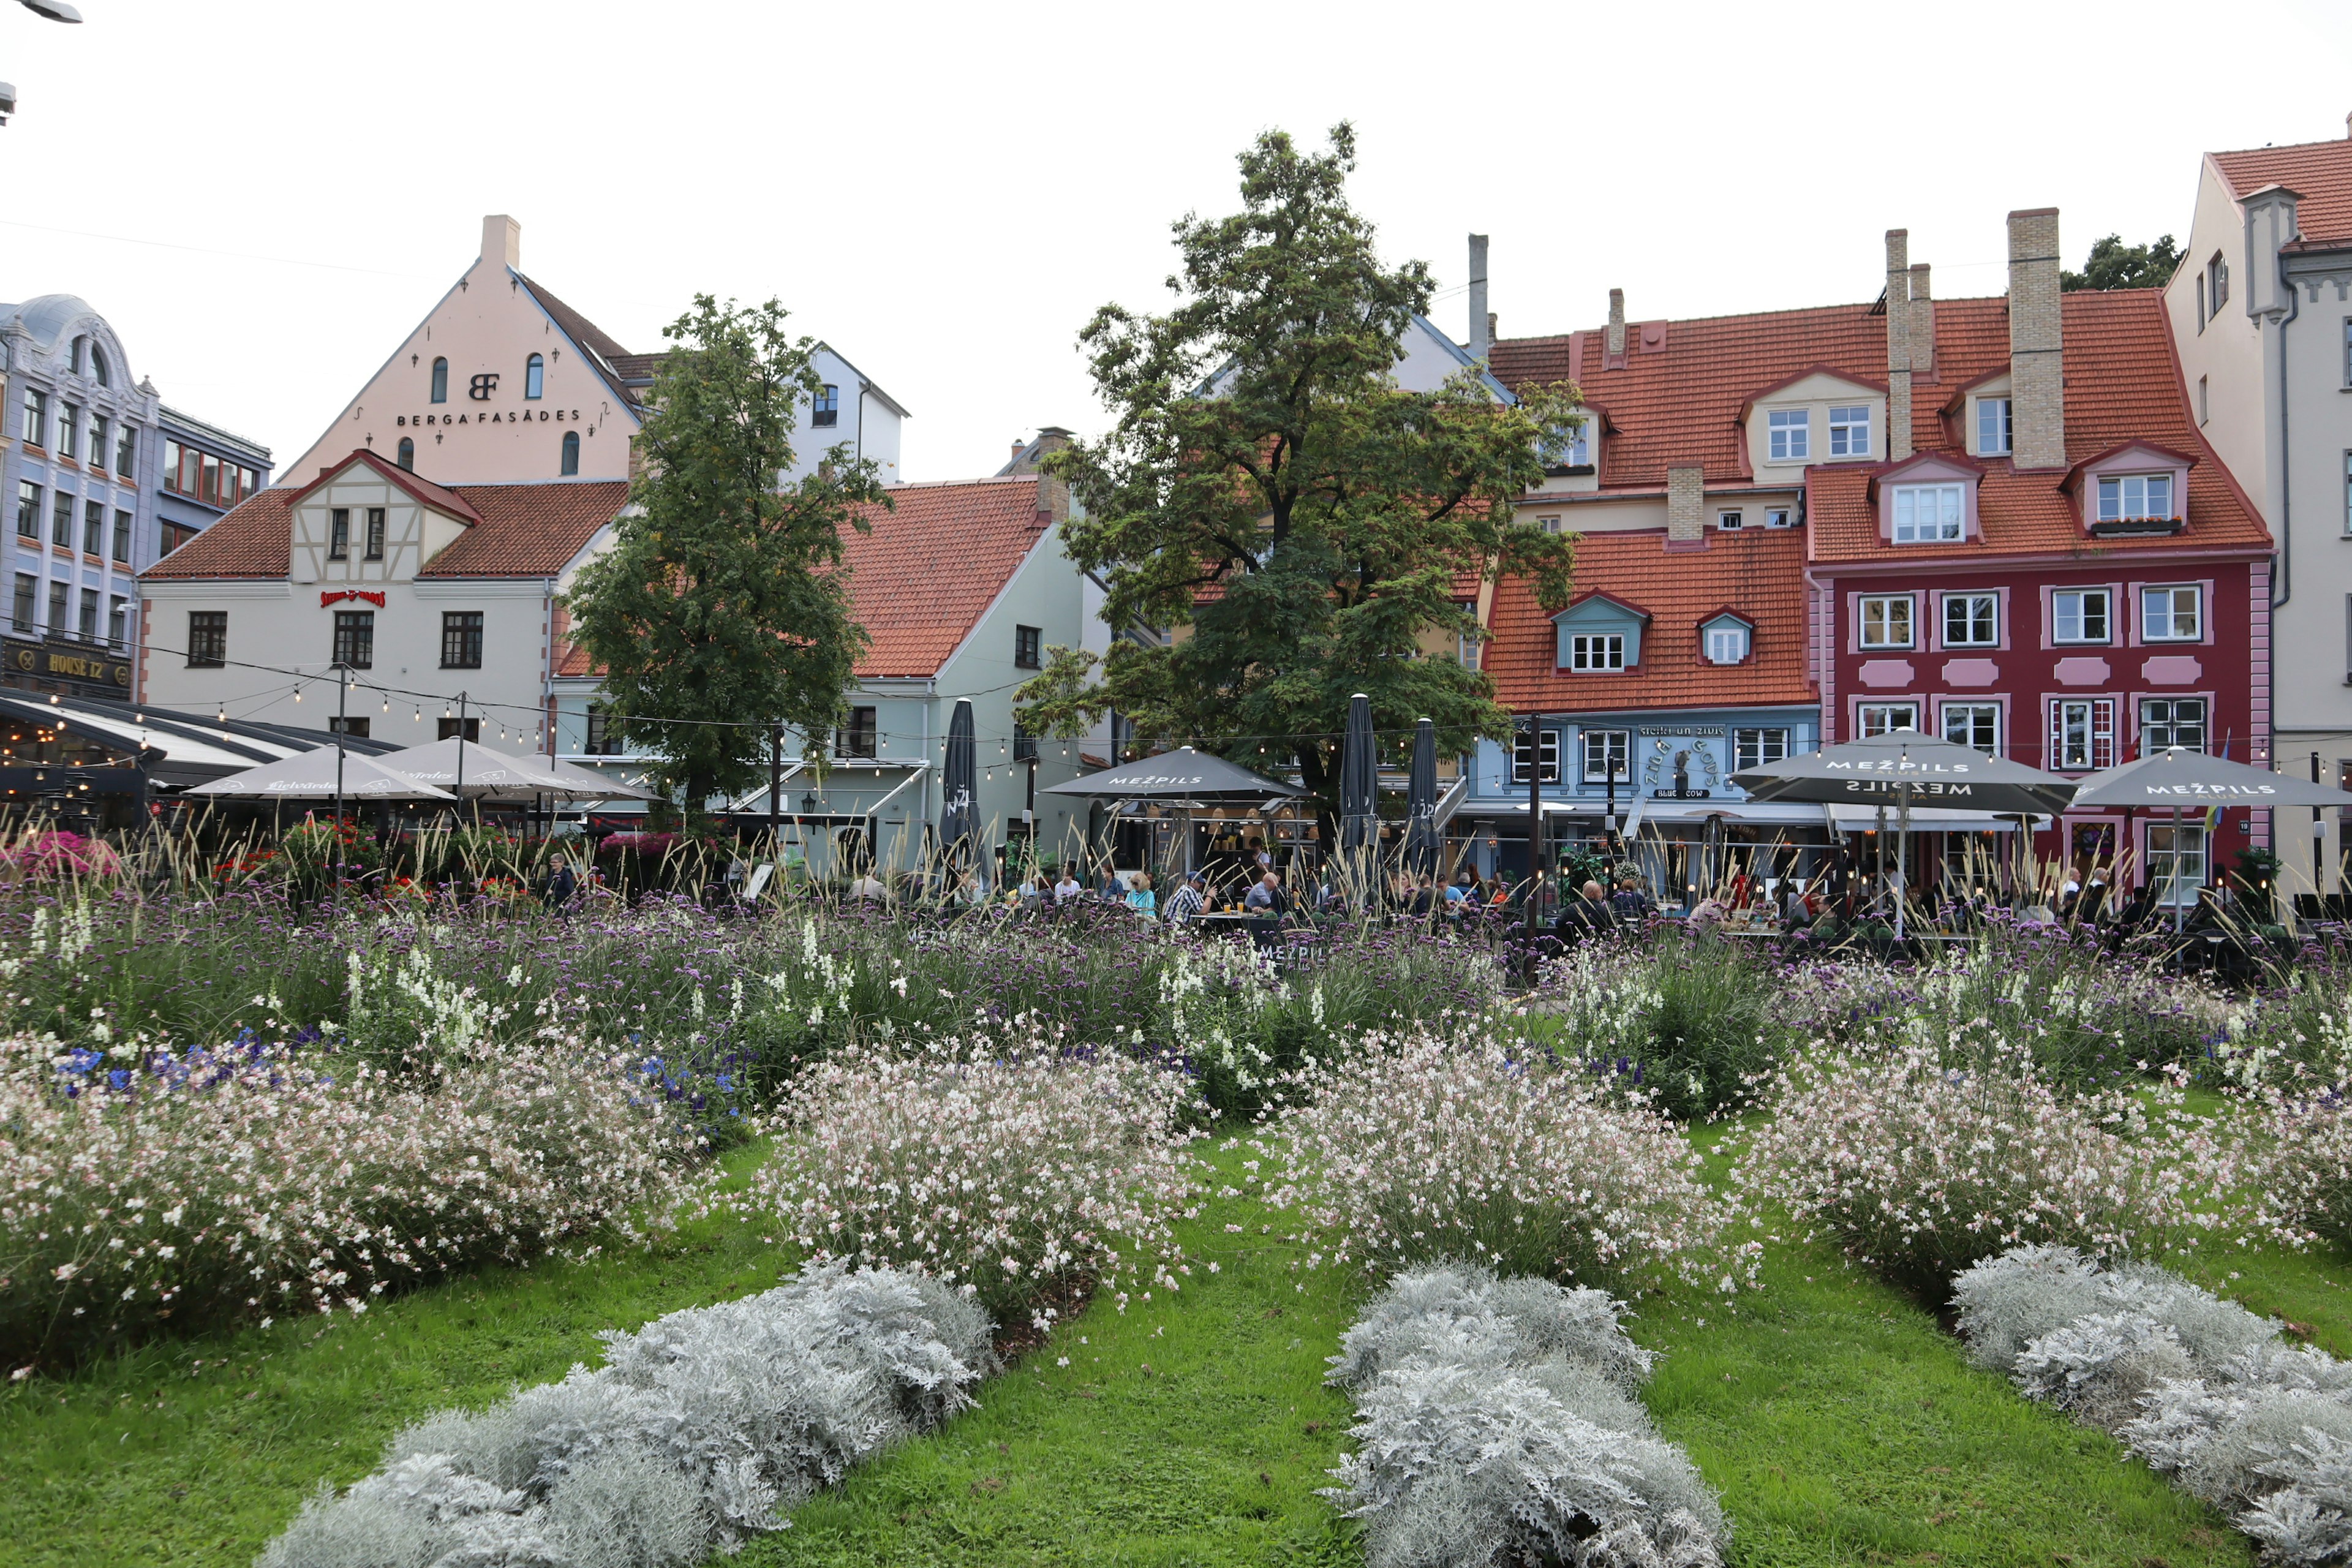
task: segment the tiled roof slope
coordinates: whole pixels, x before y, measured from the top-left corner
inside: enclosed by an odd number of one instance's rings
[[[1507,578],[1498,584],[1489,622],[1486,663],[1502,702],[1515,710],[1582,711],[1813,702],[1816,699],[1806,674],[1803,533],[1794,530],[1711,531],[1705,550],[1665,550],[1663,530],[1588,533],[1576,542],[1575,594],[1601,592],[1648,613],[1638,667],[1618,675],[1569,675],[1557,670],[1557,636],[1526,578]],[[1755,626],[1750,658],[1738,666],[1713,666],[1703,658],[1699,624],[1727,607],[1747,617]]]
[[[144,580],[284,578],[289,571],[290,552],[290,504],[297,491],[282,487],[260,491],[139,575]]]
[[[2268,535],[2250,506],[2201,440],[2182,393],[2158,289],[2074,292],[2063,295],[2066,446],[2069,463],[2077,463],[2132,440],[2146,440],[2197,458],[2188,485],[2188,529],[2184,534],[2088,538],[2081,526],[2078,493],[2060,489],[2063,474],[2016,471],[2005,458],[1987,462],[1978,492],[1983,539],[1942,546],[1883,544],[1868,497],[1869,467],[1820,466],[1808,472],[1808,530],[1814,561],[1923,561],[1943,557],[2086,550],[2126,553],[2194,546],[2254,552],[2268,549]],[[1948,305],[1938,304],[1939,337]]]
[[[902,486],[888,489],[895,510],[865,508],[871,531],[848,533],[845,542],[856,616],[871,639],[855,671],[860,679],[919,678],[936,674],[982,616],[1038,540],[1038,479],[1032,476]]]
[[[347,457],[320,469],[309,482],[295,482],[291,500],[298,501],[331,480],[337,474],[356,462],[371,469],[425,504],[471,522],[482,521],[477,509],[456,491],[401,467],[370,448],[354,448]],[[289,475],[289,481],[297,481],[297,476]]]
[[[574,342],[604,362],[595,366],[598,374],[625,404],[635,407],[640,401],[627,384],[628,378],[615,367],[616,360],[632,357],[614,338],[537,282],[525,276],[521,280],[553,321]]]
[[[2352,240],[2352,138],[2325,142],[2215,153],[2213,158],[2235,196],[2242,197],[2266,185],[2282,184],[2297,193],[2296,223],[2304,241],[2328,244]]]

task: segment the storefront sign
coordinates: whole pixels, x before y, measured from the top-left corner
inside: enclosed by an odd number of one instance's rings
[[[345,601],[367,602],[379,608],[385,607],[387,595],[382,591],[347,590],[343,591],[321,591],[320,606],[324,607]]]
[[[87,644],[60,641],[33,641],[11,637],[5,640],[5,666],[11,677],[68,681],[96,687],[110,695],[128,690],[131,680],[131,662]]]
[[[1678,727],[1662,726],[1647,726],[1639,728],[1637,732],[1642,738],[1663,737],[1720,738],[1727,734],[1726,726],[1701,726]]]
[[[449,426],[500,423],[558,422],[582,422],[583,416],[580,410],[543,409],[509,412],[486,412],[477,414],[402,415],[394,416],[398,427]]]
[[[1655,799],[1706,799],[1721,781],[1721,765],[1715,747],[1701,743],[1707,735],[1721,736],[1725,730],[1721,726],[1678,729],[1654,728],[1642,731],[1649,742],[1642,759],[1642,783]]]

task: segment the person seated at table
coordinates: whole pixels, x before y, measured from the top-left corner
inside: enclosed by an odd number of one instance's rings
[[[1123,900],[1129,908],[1144,916],[1157,918],[1157,899],[1153,888],[1152,879],[1148,872],[1137,871],[1129,875]]]
[[[1074,865],[1066,864],[1062,868],[1058,879],[1053,882],[1051,890],[1055,903],[1066,902],[1076,899],[1084,892],[1084,886],[1078,879]]]
[[[1580,941],[1607,935],[1615,926],[1614,917],[1599,881],[1588,880],[1583,884],[1577,896],[1563,908],[1555,924],[1555,933],[1564,944],[1572,945]]]
[[[1467,900],[1474,884],[1473,873],[1466,868],[1460,871],[1454,880],[1446,885],[1443,895],[1447,912],[1451,914],[1460,914]]]
[[[1813,923],[1814,912],[1807,894],[1805,882],[1801,879],[1791,878],[1786,882],[1781,905],[1781,922],[1784,929],[1792,931],[1806,929]]]
[[[1617,924],[1637,927],[1646,921],[1654,910],[1654,902],[1642,886],[1639,873],[1629,870],[1618,877],[1615,891],[1610,895],[1610,907]]]
[[[1720,898],[1711,894],[1698,900],[1687,917],[1688,927],[1696,933],[1711,936],[1718,932],[1727,921],[1729,911],[1727,907]]]
[[[1181,923],[1202,912],[1206,903],[1202,877],[1197,872],[1185,876],[1168,901],[1164,916],[1171,923]]]
[[[1270,868],[1263,871],[1258,880],[1249,890],[1244,900],[1244,909],[1248,913],[1265,915],[1279,915],[1286,911],[1287,901],[1278,876]]]

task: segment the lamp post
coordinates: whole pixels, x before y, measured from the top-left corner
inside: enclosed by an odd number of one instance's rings
[[[1528,749],[1529,873],[1527,883],[1525,918],[1527,941],[1532,963],[1534,943],[1540,931],[1539,882],[1541,872],[1542,841],[1540,758],[1541,714],[1529,715]]]

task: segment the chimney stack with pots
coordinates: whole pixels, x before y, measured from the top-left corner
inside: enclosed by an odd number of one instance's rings
[[[1490,356],[1492,320],[1487,310],[1488,294],[1487,275],[1489,236],[1472,233],[1468,237],[1468,307],[1470,337],[1466,349],[1473,359],[1483,363]]]
[[[2063,314],[2058,210],[2053,207],[2011,212],[2009,216],[2010,318],[2013,464],[2019,470],[2063,468],[2066,465],[2063,402]]]
[[[1907,229],[1892,229],[1885,233],[1886,269],[1885,297],[1888,392],[1886,451],[1889,460],[1900,461],[1912,456],[1912,381],[1909,296],[1911,273],[1907,258]]]
[[[520,223],[507,215],[488,215],[483,219],[482,259],[494,266],[520,269]]]

